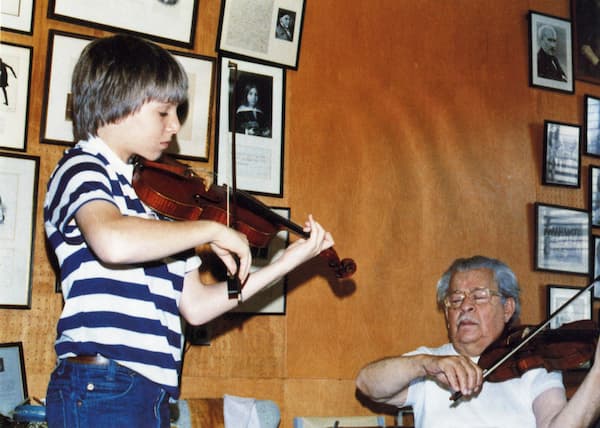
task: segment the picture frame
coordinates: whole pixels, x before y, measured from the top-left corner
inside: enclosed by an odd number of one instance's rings
[[[9,343],[0,343],[0,414],[7,415],[13,411],[17,406],[23,404],[28,397],[26,374],[22,342],[13,342]]]
[[[581,127],[578,125],[546,120],[544,123],[544,158],[542,180],[543,184],[576,188],[580,188],[581,154]]]
[[[594,299],[600,299],[600,282],[595,279],[600,277],[600,236],[592,235],[590,244],[592,248],[591,253],[591,268],[590,283],[595,281],[595,284],[592,290]]]
[[[32,35],[33,33],[34,20],[35,0],[3,0],[0,4],[0,20],[1,24],[0,28],[3,32],[4,30],[27,35]]]
[[[589,165],[589,202],[588,204],[590,212],[590,221],[592,227],[600,227],[600,167],[593,165]]]
[[[27,134],[29,94],[31,85],[31,76],[33,47],[7,42],[0,42],[0,62],[6,69],[8,84],[0,99],[0,149],[8,149],[25,152],[27,143]]]
[[[585,154],[591,156],[600,157],[600,98],[585,93],[584,98],[584,120],[585,134],[584,132],[585,140]]]
[[[286,313],[286,298],[287,276],[285,276],[249,299],[231,311],[233,313],[249,313],[263,315],[281,315]],[[275,235],[267,248],[253,254],[251,273],[269,264],[275,259],[281,256],[281,254],[289,244],[289,230],[283,229]],[[274,212],[287,219],[290,219],[290,208],[286,207],[270,207]]]
[[[536,232],[535,239],[535,270],[584,275],[589,275],[590,214],[586,210],[562,206],[539,203],[535,203],[535,228]]]
[[[214,167],[218,184],[233,185],[233,174],[235,169],[236,188],[257,194],[279,197],[283,195],[284,130],[285,104],[285,69],[246,61],[229,57],[219,57],[219,77],[217,107],[218,115]],[[247,98],[243,91],[254,89],[258,95],[257,108],[263,112],[258,118],[247,116],[253,114],[252,108],[245,106],[242,100]],[[235,125],[235,167],[232,163],[233,129]]]
[[[225,55],[234,55],[272,65],[298,70],[298,65],[305,7],[305,0],[274,0],[270,2],[266,2],[259,0],[224,0],[221,4],[216,50]]]
[[[529,53],[530,59],[529,64],[530,86],[545,89],[569,93],[574,93],[572,41],[572,31],[571,22],[562,18],[533,11],[529,11]]]
[[[199,0],[152,0],[146,1],[124,0],[105,0],[101,2],[94,0],[49,0],[48,7],[48,18],[84,26],[91,27],[115,33],[126,32],[134,34],[163,43],[186,48],[193,48],[195,36]]]
[[[592,290],[581,295],[567,306],[551,320],[549,325],[551,329],[556,329],[566,323],[581,320],[591,320],[593,307]],[[554,314],[561,306],[583,289],[582,287],[559,285],[548,285],[546,290],[547,304],[547,318]]]
[[[39,169],[40,157],[22,154],[3,152],[0,155],[0,308],[31,309],[31,295],[33,256],[36,222]]]
[[[187,119],[181,123],[181,127],[175,138],[175,144],[171,144],[166,152],[178,158],[202,161],[208,161],[209,155],[209,146],[211,110],[213,98],[214,80],[214,74],[216,61],[214,57],[182,52],[170,51],[173,56],[178,60],[188,75],[189,87],[188,94]]]
[[[594,0],[571,0],[571,18],[573,27],[574,65],[575,79],[600,85],[600,7]]]
[[[45,86],[40,125],[40,138],[42,143],[64,145],[74,145],[74,139],[71,116],[70,95],[72,74],[76,63],[86,45],[93,41],[94,37],[51,29],[48,38],[48,49],[45,74]]]

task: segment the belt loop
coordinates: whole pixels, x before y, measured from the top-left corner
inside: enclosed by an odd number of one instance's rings
[[[118,367],[118,365],[115,361],[111,359],[109,362],[107,370],[107,376],[109,381],[114,381]]]

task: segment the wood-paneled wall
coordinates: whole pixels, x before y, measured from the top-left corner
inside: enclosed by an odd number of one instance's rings
[[[363,364],[383,356],[408,351],[423,343],[437,345],[446,340],[442,315],[435,308],[435,282],[453,258],[479,253],[503,259],[515,269],[523,287],[523,323],[535,323],[544,319],[546,284],[586,285],[587,277],[534,271],[533,203],[537,201],[588,209],[588,167],[595,160],[584,156],[581,189],[558,188],[541,185],[543,120],[583,124],[583,94],[600,95],[600,86],[578,81],[573,95],[529,87],[527,14],[529,10],[569,18],[569,0],[545,0],[490,2],[482,0],[382,0],[360,1],[307,0],[299,68],[287,73],[284,198],[263,198],[267,203],[291,207],[293,220],[301,223],[310,212],[333,233],[339,255],[355,259],[359,269],[351,281],[339,285],[319,261],[302,266],[289,277],[286,316],[223,317],[215,321],[210,347],[193,347],[186,352],[182,385],[183,397],[221,397],[224,393],[272,399],[282,407],[282,428],[290,427],[294,415],[349,415],[370,413],[355,399],[354,376]],[[0,342],[23,341],[30,396],[43,397],[54,362],[53,341],[62,298],[54,292],[54,274],[47,257],[42,221],[42,205],[48,176],[65,147],[39,143],[48,33],[52,28],[100,37],[106,32],[46,19],[47,0],[37,0],[33,36],[2,31],[1,40],[33,46],[33,66],[29,110],[27,153],[41,158],[33,276],[33,297],[31,310],[0,310]],[[220,1],[200,0],[194,53],[215,56]],[[207,168],[213,165],[212,147]]]

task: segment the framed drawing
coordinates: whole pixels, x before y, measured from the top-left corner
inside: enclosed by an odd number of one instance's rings
[[[17,406],[25,402],[28,396],[22,342],[16,342],[12,343],[0,343],[0,414],[6,415],[13,411]]]
[[[39,172],[39,157],[28,156],[23,154],[0,153],[0,307],[20,309],[29,309],[31,304],[31,276],[37,208],[37,191]]]
[[[0,106],[0,148],[12,149],[25,152],[27,140],[28,106],[32,60],[32,47],[4,42],[0,42],[0,66],[2,70],[2,74],[7,80],[3,84],[2,98]]]
[[[196,26],[196,19],[199,0],[150,0],[146,1],[126,0],[105,0],[101,2],[94,0],[49,0],[48,9],[48,18],[59,20],[85,26],[91,26],[96,28],[113,32],[120,32],[124,30],[159,42],[187,48],[193,48]]]
[[[600,157],[600,98],[585,94],[584,97],[584,116],[585,138],[585,154],[592,156]]]
[[[217,50],[227,55],[236,55],[266,63],[294,69],[298,69],[298,63],[305,5],[305,0],[274,0],[266,2],[259,0],[224,0],[221,4],[221,11],[217,41]]]
[[[33,35],[33,12],[35,9],[35,0],[3,0],[0,4],[0,16],[1,30],[5,30],[29,35]]]
[[[550,328],[558,328],[563,324],[579,320],[592,320],[592,305],[593,307],[592,291],[591,291],[584,293],[560,311],[550,323]],[[547,285],[547,319],[554,313],[565,303],[581,290],[581,287],[551,285]]]
[[[233,175],[235,171],[236,188],[259,194],[281,197],[283,193],[284,123],[285,100],[284,96],[285,80],[285,69],[224,57],[220,57],[219,78],[218,115],[215,167],[218,184],[233,185]],[[235,141],[235,165],[232,165],[232,151]]]
[[[74,143],[71,114],[70,96],[72,72],[83,49],[94,38],[55,30],[50,30],[48,40],[48,50],[45,75],[45,89],[41,122],[40,136],[43,143],[70,145]]]
[[[536,233],[535,248],[535,269],[563,273],[589,275],[589,252],[590,216],[588,212],[584,210],[555,205],[536,203],[535,208]]]
[[[277,314],[285,314],[286,292],[286,287],[287,277],[284,277],[248,300],[245,301],[232,311],[234,313]],[[253,261],[252,272],[267,265],[276,258],[278,258],[288,245],[289,241],[289,231],[285,230],[281,230],[275,236],[267,248],[256,250],[253,255]],[[271,207],[273,211],[286,219],[290,219],[290,209],[281,207]]]
[[[575,78],[579,80],[600,84],[600,3],[594,0],[571,0],[571,16],[573,28]]]
[[[574,93],[572,42],[572,30],[570,21],[557,17],[530,11],[529,20],[530,86],[570,93]]]
[[[581,127],[577,125],[548,121],[544,121],[544,152],[543,175],[542,180],[543,184],[579,188],[580,186],[580,178],[581,160],[580,153]]]

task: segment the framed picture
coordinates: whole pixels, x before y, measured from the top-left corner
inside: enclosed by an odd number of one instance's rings
[[[557,17],[530,11],[529,16],[529,42],[530,64],[530,86],[570,93],[574,93],[572,42],[571,22],[567,20]]]
[[[557,328],[566,323],[581,320],[592,320],[592,310],[593,302],[591,289],[577,298],[567,306],[562,309],[550,323],[550,328]],[[547,285],[547,315],[548,319],[552,315],[566,302],[583,289],[581,287],[552,285]]]
[[[585,154],[593,156],[600,157],[600,98],[589,95],[584,95],[584,115],[585,137]]]
[[[7,415],[15,409],[18,405],[23,404],[28,396],[22,342],[16,342],[12,343],[0,343],[0,414]]]
[[[20,309],[29,309],[31,302],[31,275],[37,208],[37,195],[39,171],[39,157],[30,156],[22,154],[0,153],[0,307],[4,307]]]
[[[33,12],[35,9],[35,0],[3,0],[0,3],[0,14],[1,29],[28,35],[33,35]]]
[[[69,145],[74,144],[74,139],[72,127],[71,104],[71,80],[74,67],[84,47],[93,40],[93,37],[86,36],[54,30],[50,30],[48,40],[48,50],[45,75],[45,89],[40,134],[42,143]]]
[[[592,251],[591,264],[592,265],[591,272],[592,272],[590,281],[596,281],[593,289],[593,297],[596,299],[600,299],[600,278],[597,282],[596,279],[600,277],[600,236],[592,235],[591,238]]]
[[[535,248],[535,269],[542,270],[576,274],[589,275],[589,256],[590,216],[588,212],[584,210],[555,205],[536,203],[535,208],[536,233]]]
[[[571,17],[573,26],[575,78],[579,80],[600,84],[600,4],[594,0],[571,0]]]
[[[600,227],[600,167],[589,165],[589,183],[590,187],[589,192],[589,206],[591,217],[591,227]]]
[[[32,47],[9,43],[0,42],[0,63],[1,73],[7,80],[2,83],[3,87],[0,109],[0,148],[12,149],[25,152],[27,140],[28,106],[32,60]]]
[[[578,188],[580,185],[580,176],[581,160],[580,153],[581,127],[577,125],[548,121],[544,121],[544,145],[543,184]]]
[[[267,288],[241,304],[231,312],[238,313],[271,314],[285,314],[286,304],[286,289],[287,277],[284,277],[271,285]],[[267,248],[261,249],[254,252],[253,259],[252,272],[267,265],[272,261],[280,256],[289,243],[289,231],[284,229],[278,232],[272,240]],[[290,209],[281,207],[271,207],[273,211],[286,219],[290,219]]]
[[[259,0],[224,0],[221,4],[221,11],[217,41],[217,50],[227,55],[236,55],[266,63],[293,69],[298,69],[298,63],[305,5],[305,0],[274,0],[267,2]]]
[[[235,171],[236,188],[259,194],[281,197],[283,193],[284,121],[285,101],[284,103],[285,73],[284,69],[225,57],[221,57],[219,65],[219,80],[218,115],[215,168],[218,184],[234,185],[233,175]],[[231,150],[235,140],[235,153]],[[233,153],[237,162],[233,166]]]
[[[49,0],[48,9],[48,18],[54,19],[114,32],[120,32],[124,30],[159,42],[187,48],[193,48],[196,26],[196,19],[199,0],[149,0],[145,1],[127,0],[105,0],[101,2],[94,0]]]
[[[175,144],[171,144],[167,152],[177,157],[195,160],[208,161],[210,122],[215,64],[216,58],[192,54],[170,51],[181,64],[187,73],[189,81],[187,117],[176,136]]]

